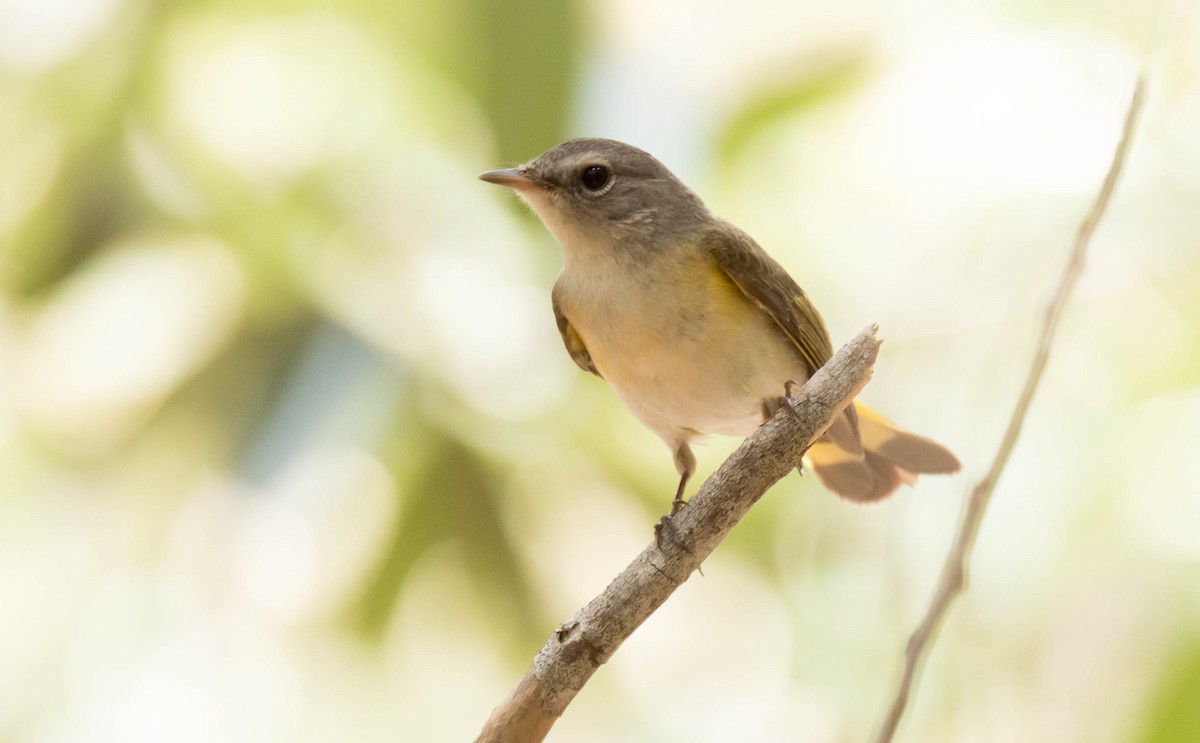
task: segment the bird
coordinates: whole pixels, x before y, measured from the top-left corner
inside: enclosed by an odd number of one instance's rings
[[[663,440],[672,453],[679,479],[670,514],[683,508],[685,489],[697,466],[691,445],[706,434],[748,436],[785,404],[789,384],[802,384],[832,356],[832,346],[824,321],[808,296],[784,268],[740,228],[712,214],[702,199],[650,153],[613,139],[578,138],[557,145],[520,166],[484,172],[479,179],[511,188],[532,210],[562,247],[563,265],[551,291],[552,310],[566,350],[578,367],[605,380],[636,419]],[[863,504],[879,501],[920,474],[953,473],[960,463],[945,446],[895,425],[856,399],[803,456],[825,488],[847,500]]]

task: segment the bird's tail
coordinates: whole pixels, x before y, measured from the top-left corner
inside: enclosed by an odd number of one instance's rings
[[[950,451],[930,439],[901,429],[862,404],[854,402],[806,454],[807,462],[825,487],[842,497],[855,502],[872,502],[887,497],[902,483],[913,484],[918,473],[952,473],[960,468],[959,462]]]

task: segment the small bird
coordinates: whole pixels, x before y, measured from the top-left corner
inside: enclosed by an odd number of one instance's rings
[[[804,382],[832,356],[832,345],[820,314],[790,275],[747,234],[711,213],[701,199],[653,156],[631,145],[608,139],[585,138],[566,141],[518,167],[484,172],[480,179],[512,188],[532,209],[563,247],[563,266],[552,290],[552,308],[567,352],[579,367],[606,380],[633,414],[671,448],[680,479],[670,513],[678,512],[696,461],[689,444],[704,434],[748,436],[784,404],[787,385]],[[855,401],[805,454],[810,466],[827,489],[853,502],[873,502],[888,496],[901,482],[914,483],[916,474],[957,472],[960,464],[950,451],[929,439],[901,429]]]

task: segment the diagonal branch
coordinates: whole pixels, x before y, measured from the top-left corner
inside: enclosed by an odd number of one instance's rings
[[[930,650],[952,602],[965,588],[967,568],[984,514],[998,480],[1013,450],[1031,402],[1048,360],[1052,343],[1068,297],[1082,271],[1088,244],[1109,203],[1126,158],[1143,100],[1144,80],[1139,77],[1127,112],[1121,137],[1098,195],[1080,226],[1065,269],[1045,310],[1042,328],[1025,383],[995,457],[987,473],[970,494],[934,595],[923,619],[911,635],[905,650],[905,663],[902,675],[884,719],[874,739],[875,743],[891,743],[915,685],[918,670]]]
[[[860,332],[802,387],[793,400],[794,415],[781,411],[741,444],[673,519],[673,527],[660,548],[651,542],[602,593],[553,633],[523,678],[490,717],[475,743],[533,743],[543,740],[550,728],[594,672],[698,567],[766,491],[795,467],[805,450],[822,434],[869,380],[880,342],[875,337],[875,325]]]

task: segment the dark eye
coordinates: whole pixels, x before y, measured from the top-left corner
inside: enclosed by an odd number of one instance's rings
[[[581,174],[581,180],[586,189],[593,191],[598,191],[608,184],[611,178],[611,172],[608,167],[601,165],[592,165],[585,168]]]

